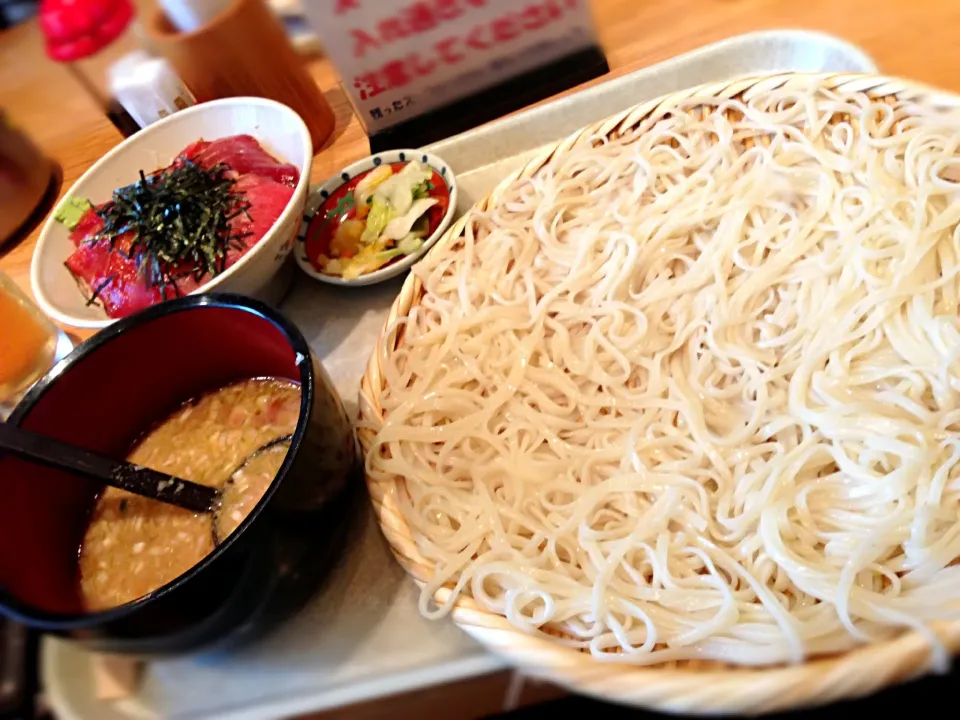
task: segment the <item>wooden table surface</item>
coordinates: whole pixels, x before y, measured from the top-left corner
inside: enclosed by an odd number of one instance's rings
[[[826,31],[857,44],[873,57],[883,71],[960,92],[960,44],[955,37],[960,25],[960,0],[591,0],[598,33],[614,74],[625,73],[732,35],[769,28],[802,28]],[[122,140],[118,133],[65,69],[45,58],[35,21],[0,33],[0,105],[62,169],[62,193],[103,154]],[[337,82],[335,71],[325,58],[310,60],[310,69],[335,111],[337,124],[334,134],[314,160],[313,179],[318,182],[369,152],[367,139]],[[29,291],[29,262],[40,229],[40,223],[19,241],[0,250],[0,268]]]

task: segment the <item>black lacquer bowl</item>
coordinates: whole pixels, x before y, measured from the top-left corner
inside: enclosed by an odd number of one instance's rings
[[[78,592],[78,551],[93,504],[102,487],[94,481],[0,454],[0,612],[29,626],[79,640],[92,649],[145,655],[174,653],[237,642],[257,635],[296,608],[308,597],[343,546],[362,483],[353,431],[338,394],[300,332],[276,311],[257,301],[233,295],[196,295],[167,302],[110,325],[55,366],[20,402],[9,422],[119,459],[143,432],[187,400],[233,381],[269,375],[298,381],[302,390],[300,416],[286,460],[269,490],[239,528],[198,565],[165,586],[136,601],[102,612],[85,612]]]

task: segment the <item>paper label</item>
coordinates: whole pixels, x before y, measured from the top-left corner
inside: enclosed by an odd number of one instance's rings
[[[457,100],[596,43],[587,0],[350,0],[303,0],[305,14],[339,72],[344,87],[364,125],[371,134]]]

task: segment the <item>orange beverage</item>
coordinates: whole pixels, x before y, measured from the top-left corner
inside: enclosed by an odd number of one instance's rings
[[[5,410],[9,411],[22,394],[52,366],[57,355],[62,333],[15,285],[10,279],[0,273],[0,418]]]

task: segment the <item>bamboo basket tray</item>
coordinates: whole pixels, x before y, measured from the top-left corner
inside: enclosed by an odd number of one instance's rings
[[[462,594],[450,614],[457,625],[479,642],[528,674],[607,701],[673,713],[722,714],[760,714],[860,697],[933,671],[929,641],[915,632],[906,632],[891,640],[858,648],[840,655],[817,658],[798,665],[757,668],[739,668],[718,663],[689,661],[642,667],[598,662],[585,653],[525,634],[511,626],[505,618],[488,612]],[[496,205],[506,186],[516,179],[530,177],[554,158],[599,135],[612,137],[638,127],[652,114],[685,104],[688,109],[692,97],[749,98],[779,88],[807,88],[814,84],[826,89],[905,101],[925,108],[956,112],[960,107],[960,97],[912,82],[885,76],[838,74],[801,75],[792,73],[741,79],[698,86],[643,103],[583,129],[538,153],[530,162],[506,178],[476,206],[482,211]],[[394,491],[403,491],[402,480],[375,481],[368,477],[368,485],[381,528],[399,562],[421,586],[432,576],[434,566],[419,554],[409,527],[397,508]],[[384,386],[380,360],[394,351],[403,338],[388,338],[384,332],[378,342],[361,383],[359,439],[366,453],[384,417],[378,399]],[[410,273],[388,315],[386,326],[407,315],[423,296],[423,285],[416,275]],[[960,622],[935,624],[932,628],[952,655],[960,651]],[[470,213],[453,225],[429,253],[446,253],[461,239]],[[439,603],[448,598],[451,590],[443,587],[435,596]]]

